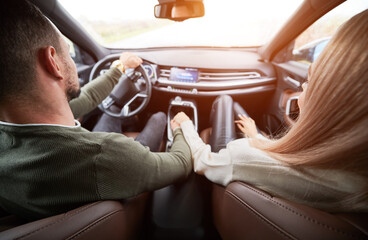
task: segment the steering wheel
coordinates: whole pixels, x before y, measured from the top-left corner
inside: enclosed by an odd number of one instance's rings
[[[125,74],[123,74],[114,88],[107,98],[98,106],[100,110],[112,117],[123,119],[129,118],[141,112],[148,104],[151,97],[152,87],[151,82],[144,67],[140,64],[136,69]],[[120,58],[120,54],[114,54],[106,57],[96,63],[91,71],[89,81],[91,81],[99,75],[100,71],[106,67],[106,65]],[[114,105],[118,107],[114,109],[121,109],[118,111],[114,110],[110,107]]]

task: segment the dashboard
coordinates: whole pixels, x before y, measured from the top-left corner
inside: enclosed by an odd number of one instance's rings
[[[147,72],[152,82],[153,89],[160,92],[176,93],[185,96],[214,96],[226,94],[235,95],[274,91],[276,84],[276,77],[273,69],[270,64],[260,61],[258,54],[255,50],[201,49],[170,49],[166,50],[155,50],[139,52],[134,52],[144,60],[143,65]]]
[[[280,113],[285,112],[286,105],[279,105],[283,94],[280,89],[278,78],[284,79],[282,75],[278,76],[274,65],[261,60],[256,48],[239,49],[217,48],[171,48],[169,49],[138,49],[130,51],[143,59],[143,66],[148,76],[152,89],[152,97],[147,111],[153,112],[162,111],[167,112],[171,101],[177,97],[181,97],[183,101],[193,102],[198,110],[199,125],[198,130],[208,127],[210,105],[217,96],[224,95],[231,95],[235,101],[241,102],[254,119],[262,125],[271,126],[269,132],[273,134],[278,131],[282,117]],[[113,50],[110,55],[99,61],[94,67],[102,62],[101,74],[109,69],[109,64],[120,57],[121,50]],[[98,72],[92,69],[91,73],[97,72],[96,77],[90,74],[90,81],[98,76]],[[276,111],[271,114],[267,112],[270,106]],[[291,88],[286,84],[282,89]]]

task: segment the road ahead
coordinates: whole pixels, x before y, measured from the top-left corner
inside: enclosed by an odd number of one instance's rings
[[[262,44],[269,40],[272,33],[270,29],[275,29],[269,25],[272,23],[262,23],[262,24],[249,21],[245,22],[239,22],[229,25],[225,25],[224,22],[219,19],[216,21],[209,22],[204,19],[194,19],[179,23],[177,22],[172,24],[158,29],[135,36],[125,40],[114,43],[112,47],[134,48],[149,47],[178,46],[254,46]]]

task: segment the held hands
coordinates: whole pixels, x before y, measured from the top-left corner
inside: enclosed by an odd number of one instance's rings
[[[171,129],[174,130],[179,127],[182,122],[190,120],[190,119],[184,112],[180,112],[176,114],[174,118],[170,121]]]
[[[124,69],[131,68],[135,68],[139,66],[143,62],[141,58],[140,58],[134,54],[130,52],[123,52],[120,57],[120,61],[122,65],[126,68]]]
[[[240,119],[241,120],[236,120],[235,122],[240,130],[247,136],[251,138],[255,137],[258,133],[254,120],[244,115],[239,114],[238,116]]]

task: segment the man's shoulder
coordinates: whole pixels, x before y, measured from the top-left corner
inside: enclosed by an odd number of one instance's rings
[[[47,154],[57,154],[70,155],[81,154],[95,157],[123,155],[134,155],[148,151],[141,145],[132,138],[128,138],[122,134],[102,132],[92,132],[80,126],[71,127],[47,125],[23,126],[8,126],[0,125],[0,131],[6,134],[0,134],[0,142],[4,143],[0,148],[0,150],[15,152],[33,152],[36,156],[41,148],[47,150]]]
[[[84,128],[79,125],[70,127],[71,126],[66,126],[50,124],[0,124],[0,132],[7,133],[3,136],[6,136],[9,141],[12,139],[22,139],[22,141],[59,142],[62,144],[90,144],[94,143],[98,144],[102,144],[107,141],[109,142],[114,141],[125,141],[129,139],[122,134],[101,132],[92,132]]]

